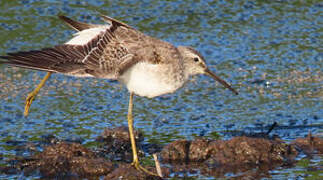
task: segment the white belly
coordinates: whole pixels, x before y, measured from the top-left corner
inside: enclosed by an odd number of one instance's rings
[[[184,78],[182,74],[178,72],[174,74],[171,67],[166,65],[160,65],[146,63],[142,62],[135,65],[125,72],[122,75],[119,80],[126,85],[128,90],[136,94],[136,95],[148,97],[150,98],[158,96],[169,93],[173,93],[175,91],[179,88],[183,86],[184,82]]]

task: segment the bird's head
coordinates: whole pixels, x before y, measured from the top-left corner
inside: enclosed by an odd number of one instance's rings
[[[199,52],[191,47],[185,46],[179,46],[178,49],[184,61],[185,69],[186,72],[188,76],[196,75],[199,74],[203,74],[207,75],[211,77],[220,83],[225,87],[229,89],[234,93],[237,95],[239,93],[234,89],[225,81],[220,78],[212,72],[209,70],[203,57]]]

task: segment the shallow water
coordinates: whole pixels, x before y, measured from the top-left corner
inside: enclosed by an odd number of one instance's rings
[[[215,137],[217,131],[225,138],[230,138],[236,131],[257,132],[265,131],[275,121],[279,125],[272,133],[277,134],[285,140],[292,140],[298,137],[303,137],[309,132],[323,136],[323,82],[322,25],[323,19],[322,14],[323,4],[319,1],[236,1],[232,2],[220,1],[137,1],[107,2],[99,0],[86,2],[76,0],[64,1],[47,0],[43,1],[29,0],[12,1],[8,0],[0,0],[0,55],[20,50],[38,49],[64,43],[72,36],[73,31],[60,22],[55,15],[62,14],[78,20],[100,24],[99,13],[105,14],[124,21],[149,35],[163,39],[176,45],[190,45],[201,52],[212,70],[229,82],[239,91],[240,95],[236,96],[208,77],[195,77],[185,87],[173,94],[153,99],[135,97],[135,127],[144,132],[146,141],[163,144],[182,138],[192,139],[197,136]],[[30,114],[27,118],[23,118],[24,98],[35,87],[46,73],[0,65],[0,154],[5,159],[14,155],[22,155],[14,149],[18,144],[41,140],[44,136],[52,134],[62,139],[79,139],[89,144],[107,127],[115,127],[128,124],[126,120],[128,97],[127,90],[118,83],[100,79],[85,78],[83,79],[54,74],[31,106]],[[298,164],[295,168],[273,170],[270,174],[274,178],[283,178],[306,177],[308,166],[316,166],[322,163],[322,157],[315,157],[308,165]],[[322,176],[322,169],[310,173],[315,177]],[[20,175],[2,176],[11,179]]]

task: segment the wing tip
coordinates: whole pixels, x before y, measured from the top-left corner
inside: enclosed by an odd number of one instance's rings
[[[136,29],[131,26],[121,21],[115,19],[111,17],[107,16],[103,14],[100,14],[100,17],[106,22],[110,23],[112,25],[123,26],[129,28],[134,29]]]
[[[85,23],[76,21],[62,14],[57,14],[58,18],[64,22],[69,26],[74,29],[78,31],[81,31],[87,29],[94,28],[99,26],[101,25],[89,24]],[[136,29],[123,22],[113,18],[100,13],[100,17],[104,20],[102,21],[108,22],[108,23],[117,27],[118,26],[123,26],[132,29]]]

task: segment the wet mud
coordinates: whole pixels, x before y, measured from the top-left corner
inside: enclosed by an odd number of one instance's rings
[[[227,173],[236,174],[235,178],[255,178],[270,177],[269,171],[278,167],[293,167],[297,161],[297,156],[301,153],[309,157],[318,154],[323,155],[323,139],[310,134],[304,138],[299,138],[288,144],[277,137],[274,138],[267,135],[259,136],[242,136],[234,137],[229,140],[218,140],[199,138],[191,141],[187,140],[178,140],[170,143],[161,148],[157,145],[144,145],[141,133],[135,132],[136,139],[139,151],[139,155],[142,159],[145,153],[151,156],[150,152],[155,152],[159,155],[159,160],[163,177],[181,177],[198,175],[202,175],[214,177],[226,177]],[[95,148],[88,148],[79,142],[61,141],[52,136],[48,137],[43,142],[42,150],[37,151],[37,144],[30,143],[14,142],[28,154],[24,156],[17,156],[7,160],[7,166],[0,167],[1,174],[15,174],[22,173],[26,176],[39,176],[40,178],[77,179],[82,178],[95,179],[99,178],[104,179],[163,179],[160,177],[150,175],[137,170],[131,165],[132,159],[131,145],[129,139],[128,129],[125,126],[112,129],[108,128],[95,140],[99,145]],[[152,172],[156,173],[155,161],[151,160],[151,163],[144,163],[143,166]]]

